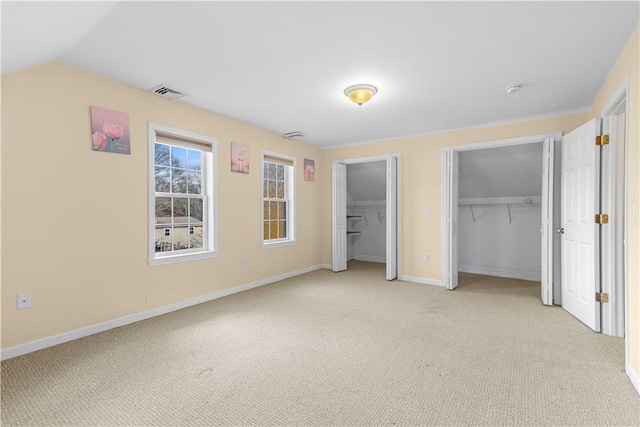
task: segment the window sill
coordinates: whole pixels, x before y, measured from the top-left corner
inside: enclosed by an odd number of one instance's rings
[[[270,249],[282,247],[293,246],[297,244],[296,240],[287,240],[283,241],[272,242],[264,243],[266,242],[261,243],[261,248],[264,249]]]
[[[208,252],[190,253],[188,254],[172,255],[160,257],[148,260],[148,264],[150,267],[173,264],[194,261],[204,259],[214,258],[218,256],[218,251],[210,251]]]

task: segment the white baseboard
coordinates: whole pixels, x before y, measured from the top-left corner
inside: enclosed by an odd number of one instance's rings
[[[632,384],[635,388],[638,394],[640,395],[640,378],[636,372],[633,369],[629,363],[626,368],[626,373],[630,380]]]
[[[91,335],[111,329],[154,317],[233,294],[293,277],[327,267],[326,265],[318,265],[275,276],[218,291],[209,294],[175,303],[101,323],[40,339],[1,350],[0,355],[0,360],[5,360]]]
[[[400,275],[399,274],[398,279],[404,281],[437,286],[443,287],[444,286],[441,280],[431,279],[427,278],[423,278],[411,276],[404,275]]]
[[[371,262],[382,263],[386,263],[386,256],[365,255],[363,254],[354,254],[353,259],[360,261]]]
[[[537,271],[525,270],[510,268],[498,267],[480,266],[465,264],[461,264],[457,267],[459,272],[494,276],[499,277],[511,278],[524,280],[537,281],[541,281],[541,272]]]

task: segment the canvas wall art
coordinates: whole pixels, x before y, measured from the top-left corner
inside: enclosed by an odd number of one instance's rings
[[[315,180],[315,162],[314,160],[306,159],[305,157],[304,162],[304,180],[307,181],[314,182]]]
[[[92,145],[94,151],[101,151],[125,154],[130,154],[130,140],[129,117],[127,113],[113,111],[98,107],[90,106],[91,119]]]
[[[249,145],[231,142],[231,171],[238,173],[249,174],[250,166],[250,149]]]

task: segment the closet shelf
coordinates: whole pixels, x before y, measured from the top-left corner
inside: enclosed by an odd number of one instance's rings
[[[347,235],[354,234],[361,234],[361,231],[347,231]]]
[[[507,207],[509,216],[509,223],[512,224],[512,218],[511,207],[537,207],[541,206],[541,203],[480,203],[476,204],[472,203],[470,204],[459,204],[458,207],[470,207],[471,210],[473,223],[475,223],[477,218],[476,219],[475,214],[473,208],[476,207]]]
[[[362,215],[347,215],[347,218],[362,218]]]

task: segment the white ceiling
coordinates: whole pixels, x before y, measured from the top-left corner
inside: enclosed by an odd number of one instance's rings
[[[381,140],[587,109],[639,20],[639,2],[291,2],[95,2],[2,2],[2,73],[11,72],[51,60],[58,60],[146,90],[163,83],[189,94],[181,101],[281,133],[300,131],[308,135],[303,140],[322,147]],[[345,87],[358,83],[368,83],[378,86],[380,92],[362,108],[352,103],[342,94]],[[507,96],[504,89],[511,84],[523,84],[522,92]]]

